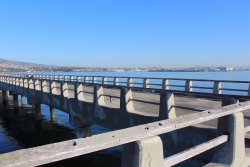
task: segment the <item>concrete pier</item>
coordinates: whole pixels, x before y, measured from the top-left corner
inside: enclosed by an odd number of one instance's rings
[[[193,157],[198,159],[202,159],[210,164],[238,166],[250,165],[250,161],[244,141],[247,132],[250,130],[250,121],[243,115],[249,115],[250,106],[248,89],[225,88],[222,83],[249,84],[250,82],[246,81],[241,81],[177,79],[172,79],[184,81],[184,85],[173,85],[170,78],[156,78],[159,82],[151,82],[152,78],[115,77],[110,82],[109,77],[53,76],[34,76],[34,78],[29,78],[22,76],[0,76],[0,89],[12,91],[13,97],[16,95],[26,96],[28,104],[33,104],[36,115],[41,115],[41,104],[49,105],[51,120],[55,118],[54,111],[55,108],[60,110],[69,114],[71,123],[74,124],[78,132],[78,139],[73,141],[67,141],[60,143],[22,151],[24,156],[17,163],[27,166],[25,158],[34,159],[27,162],[33,165],[40,165],[63,159],[85,154],[120,145],[124,145],[122,162],[122,166],[143,167],[149,167],[170,166],[175,165]],[[96,124],[115,131],[106,134],[91,136],[91,124]],[[194,82],[211,82],[212,87],[197,86]],[[225,90],[236,91],[246,93],[241,95],[229,94],[223,94]],[[0,155],[0,166],[10,163],[9,159],[1,159]],[[196,89],[210,89],[211,93],[203,92],[195,92]],[[183,91],[170,90],[173,86],[183,88]],[[7,156],[13,158],[19,154],[11,154]],[[51,153],[48,148],[54,148]],[[160,88],[152,88],[152,86],[157,86]],[[141,87],[135,86],[141,83]],[[37,130],[42,127],[37,126]],[[241,103],[238,101],[247,101]],[[41,159],[38,157],[47,157]],[[15,82],[8,82],[11,80]]]
[[[9,92],[8,90],[2,90],[2,92],[3,104],[7,104],[9,99],[9,95],[10,97]]]
[[[52,121],[55,119],[55,108],[52,106],[50,106],[50,117]]]

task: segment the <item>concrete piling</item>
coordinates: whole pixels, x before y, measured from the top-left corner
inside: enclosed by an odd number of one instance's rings
[[[2,90],[2,94],[3,98],[2,96],[3,100],[3,104],[7,104],[9,99],[9,91],[7,90]]]
[[[124,149],[122,155],[122,167],[163,167],[163,148],[161,139],[157,136],[150,138],[131,143],[124,146]]]
[[[160,101],[159,118],[159,120],[169,119],[176,118],[176,114],[174,104],[175,106],[174,95],[173,93],[165,92],[161,92]]]
[[[69,116],[69,120],[70,124],[76,127],[76,136],[77,138],[81,138],[90,137],[91,135],[91,127],[90,123],[85,122],[79,119],[73,115],[70,114]]]
[[[33,104],[34,108],[34,111],[38,114],[42,113],[41,112],[41,104],[35,103],[37,104]]]
[[[18,102],[18,94],[13,94],[13,100],[14,102]]]
[[[52,106],[50,106],[50,118],[52,122],[55,118],[55,108]]]
[[[121,112],[133,112],[134,110],[133,101],[131,101],[132,97],[132,90],[130,89],[125,88],[121,88],[120,102],[120,106]]]
[[[245,139],[244,120],[242,112],[238,113],[219,118],[217,130],[218,130],[218,135],[228,134],[229,136],[229,141],[226,143],[222,145],[217,148],[212,160],[212,162],[227,164],[230,164],[230,166],[244,166],[245,160],[246,162],[245,143]],[[222,100],[222,106],[230,105],[239,103],[239,100],[232,98],[226,98]]]

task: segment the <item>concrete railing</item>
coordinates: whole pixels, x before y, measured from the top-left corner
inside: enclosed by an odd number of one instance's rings
[[[59,75],[33,75],[22,74],[18,75],[15,75],[15,77],[25,78],[29,78],[31,77],[35,79],[41,79],[55,81],[72,81],[91,84],[107,85],[120,86],[125,86],[129,88],[143,88],[145,89],[150,88],[164,90],[176,90],[188,92],[202,92],[214,94],[232,94],[246,96],[250,96],[250,81],[221,80],[197,79],[193,79],[171,78],[152,78],[148,77],[146,78],[142,77],[138,77],[108,76],[93,76]],[[4,77],[9,77],[8,75]]]
[[[243,116],[242,112],[250,109],[250,102],[244,102],[242,103],[234,104],[217,109],[209,110],[173,119],[164,120],[147,124],[129,128],[110,132],[81,139],[77,139],[26,149],[4,154],[0,154],[0,166],[8,167],[9,166],[34,166],[41,165],[69,158],[94,152],[122,145],[124,146],[122,161],[122,167],[155,167],[172,166],[186,160],[191,158],[208,150],[214,149],[214,154],[210,163],[228,165],[237,167],[242,166],[249,166],[248,161],[246,157],[244,135],[245,133]],[[217,132],[217,136],[194,147],[168,157],[164,157],[164,151],[162,142],[164,138],[160,138],[159,135],[167,134],[176,130],[208,121],[213,120],[219,118]],[[234,101],[230,101],[229,104],[236,102]]]

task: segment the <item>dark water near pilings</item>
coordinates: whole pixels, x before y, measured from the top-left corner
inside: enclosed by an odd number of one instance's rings
[[[56,110],[55,111],[55,119],[51,121],[49,107],[45,105],[41,105],[41,115],[35,112],[30,105],[21,105],[20,98],[19,96],[18,107],[14,105],[13,101],[11,98],[7,104],[3,105],[1,95],[0,93],[0,154],[9,152],[20,149],[33,147],[77,138],[78,132],[75,127],[69,124],[69,117],[66,113]],[[61,166],[70,167],[74,166],[99,167],[111,166],[118,167],[120,166],[121,154],[120,148],[114,148],[74,158],[58,162],[45,165],[43,166],[48,167]],[[91,128],[92,135],[107,132],[108,130],[94,124]]]

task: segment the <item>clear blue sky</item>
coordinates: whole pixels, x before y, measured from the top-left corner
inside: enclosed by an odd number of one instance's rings
[[[132,66],[151,66],[182,67],[200,65],[216,66],[219,65],[245,65],[250,66],[250,0],[244,0],[128,0],[89,0],[88,2],[83,0],[0,0],[0,58],[29,62],[62,65],[119,67]]]

